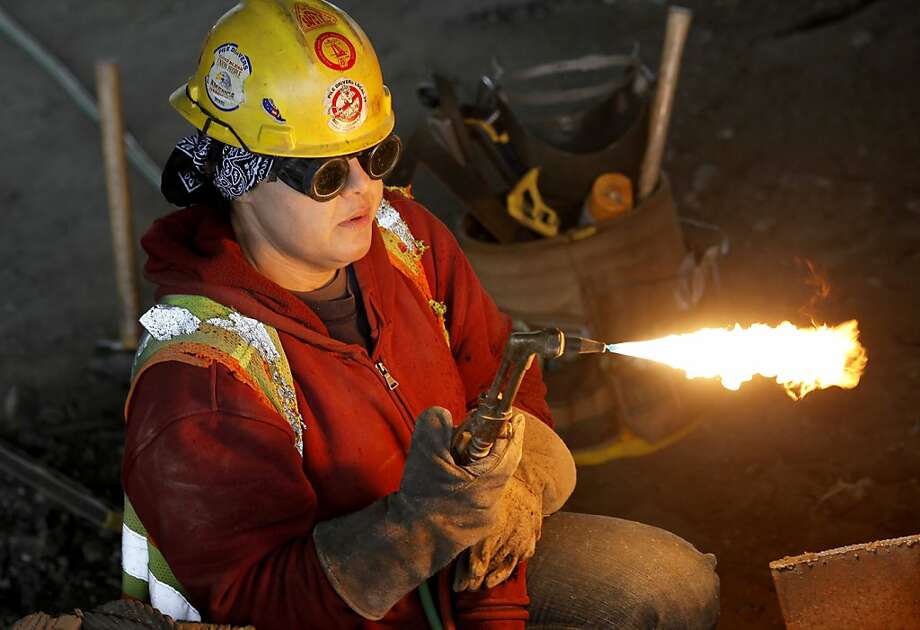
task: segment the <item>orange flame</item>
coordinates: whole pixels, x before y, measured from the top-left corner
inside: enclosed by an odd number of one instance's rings
[[[797,259],[798,264],[804,264],[807,268],[808,276],[804,283],[813,289],[813,293],[806,304],[799,309],[799,312],[806,317],[813,318],[819,303],[828,298],[831,292],[830,284],[823,273],[818,271],[815,264],[811,260],[805,259]]]
[[[799,328],[786,321],[775,327],[757,323],[746,329],[737,324],[731,329],[706,328],[695,332],[646,341],[611,344],[607,350],[621,354],[656,361],[684,371],[688,378],[718,378],[726,389],[736,390],[757,375],[775,379],[797,401],[812,391],[834,386],[851,389],[857,386],[867,363],[866,349],[858,342],[858,321],[852,320],[833,327],[827,325]]]

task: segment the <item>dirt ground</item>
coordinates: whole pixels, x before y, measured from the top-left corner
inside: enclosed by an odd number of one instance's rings
[[[918,177],[920,90],[920,13],[914,0],[686,0],[695,13],[681,76],[666,163],[683,214],[721,225],[731,241],[732,251],[722,264],[722,295],[705,323],[842,321],[857,318],[870,361],[862,383],[853,391],[827,390],[793,403],[777,386],[759,380],[733,393],[712,384],[694,383],[711,408],[702,426],[675,446],[650,456],[583,468],[570,509],[635,519],[670,529],[720,558],[723,629],[783,627],[767,563],[787,555],[920,531],[920,393],[920,181]],[[119,469],[124,382],[104,374],[116,362],[95,351],[96,341],[117,335],[116,304],[97,128],[28,57],[0,36],[1,137],[0,324],[0,433],[5,441],[73,477],[113,505],[120,505]],[[436,69],[471,85],[497,57],[512,66],[599,52],[620,52],[639,41],[645,62],[656,69],[667,5],[650,0],[470,0],[459,2],[384,1],[340,2],[363,24],[377,47],[404,135],[413,129],[422,113],[413,90]],[[126,123],[160,164],[185,129],[165,100],[192,70],[204,31],[229,5],[228,1],[5,0],[3,7],[52,51],[92,90],[94,60],[112,57],[121,63]],[[0,476],[0,627],[32,610],[58,611],[89,607],[118,596],[119,540],[67,514],[18,483]],[[168,209],[152,187],[135,175],[132,185],[138,233]],[[435,186],[419,185],[418,198],[449,220],[457,203]],[[830,294],[817,303],[806,259],[829,282]]]

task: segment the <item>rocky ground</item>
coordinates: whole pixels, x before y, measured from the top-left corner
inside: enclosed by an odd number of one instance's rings
[[[652,456],[583,468],[570,508],[640,520],[671,529],[720,559],[723,628],[782,627],[767,564],[780,556],[916,532],[920,492],[920,394],[920,296],[920,183],[918,175],[920,88],[914,79],[920,58],[920,15],[913,0],[801,0],[791,1],[687,0],[695,14],[679,86],[667,164],[682,213],[721,225],[733,246],[723,265],[722,302],[709,323],[818,319],[834,323],[856,317],[869,353],[869,368],[856,391],[829,390],[793,403],[777,386],[758,381],[735,393],[700,383],[712,411],[700,428],[675,446]],[[0,395],[4,396],[0,430],[5,441],[72,477],[115,506],[121,501],[118,480],[124,383],[104,373],[113,360],[97,352],[96,341],[117,335],[116,306],[97,128],[33,62],[4,38],[0,38],[0,72],[4,78],[0,191],[5,226],[0,232]],[[362,23],[374,41],[394,97],[402,133],[411,132],[422,113],[413,90],[436,69],[472,84],[495,55],[511,66],[627,48],[638,40],[646,62],[656,68],[667,6],[650,0],[483,0],[433,3],[414,0],[340,3]],[[159,163],[185,129],[165,98],[191,72],[204,31],[229,4],[217,1],[129,3],[106,0],[6,0],[2,6],[91,87],[95,60],[110,57],[121,63],[126,123]],[[118,539],[62,512],[19,483],[0,475],[0,626],[37,608],[50,612],[89,607],[118,595]],[[138,233],[167,209],[155,190],[135,175],[132,181]],[[419,197],[447,218],[457,203],[435,186],[420,186]],[[830,294],[817,303],[806,259],[829,282]]]

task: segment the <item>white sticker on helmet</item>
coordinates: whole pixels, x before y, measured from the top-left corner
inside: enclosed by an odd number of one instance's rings
[[[366,119],[368,102],[366,90],[362,84],[351,79],[342,78],[336,81],[327,89],[325,99],[325,109],[328,124],[334,131],[345,132],[353,130],[361,126]]]
[[[235,43],[225,43],[214,50],[214,61],[205,82],[206,91],[212,103],[222,111],[234,111],[245,101],[244,83],[251,74],[252,66],[249,58],[240,51]]]

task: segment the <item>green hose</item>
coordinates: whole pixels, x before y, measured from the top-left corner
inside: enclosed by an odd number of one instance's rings
[[[427,581],[425,581],[418,588],[425,615],[432,630],[443,630],[443,626],[437,608]]]

